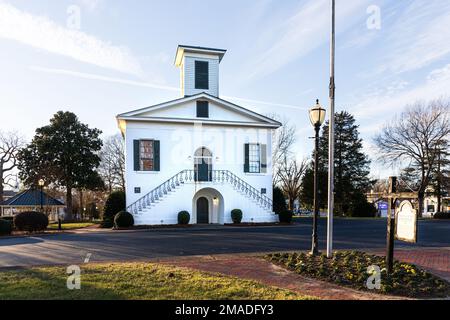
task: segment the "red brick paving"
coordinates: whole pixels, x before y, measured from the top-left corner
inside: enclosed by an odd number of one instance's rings
[[[268,285],[285,288],[303,295],[313,296],[320,299],[335,300],[350,300],[403,299],[405,298],[382,295],[368,292],[362,292],[348,288],[342,287],[326,282],[304,277],[295,273],[275,265],[257,256],[233,255],[222,255],[218,256],[199,256],[165,259],[159,260],[160,263],[182,267],[186,267],[203,271],[223,274],[258,281]]]
[[[406,299],[401,297],[387,296],[369,292],[363,292],[344,287],[339,286],[326,282],[305,277],[277,266],[255,255],[249,255],[237,254],[234,255],[196,256],[162,259],[158,261],[161,263],[190,268],[208,272],[219,273],[231,276],[235,276],[261,282],[265,284],[288,289],[299,293],[303,295],[313,296],[320,299],[335,300],[367,300]],[[395,252],[395,258],[398,260],[418,265],[443,278],[450,282],[450,248],[419,248],[397,248]],[[369,253],[384,255],[383,250],[368,250]]]
[[[434,274],[450,282],[450,247],[444,248],[416,248],[396,248],[394,252],[395,256],[395,259],[401,261],[417,265]],[[385,252],[382,250],[373,250],[372,253],[380,255],[385,255]]]

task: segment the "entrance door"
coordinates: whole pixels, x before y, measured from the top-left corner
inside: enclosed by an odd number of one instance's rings
[[[207,198],[203,197],[199,197],[197,201],[197,223],[200,224],[208,224],[209,222],[209,204]]]
[[[200,162],[197,166],[197,181],[209,181],[209,164],[207,163],[207,159],[203,158],[200,158],[199,161]]]
[[[194,161],[195,181],[212,181],[212,154],[210,150],[204,147],[197,149],[194,155]]]

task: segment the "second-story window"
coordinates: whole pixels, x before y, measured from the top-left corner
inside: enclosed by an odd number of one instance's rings
[[[195,89],[204,89],[208,90],[209,88],[209,65],[208,61],[195,61]]]
[[[208,101],[197,101],[197,117],[204,118],[208,118],[209,116],[209,105]]]

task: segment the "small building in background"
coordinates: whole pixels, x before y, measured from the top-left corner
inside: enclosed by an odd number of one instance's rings
[[[59,214],[63,214],[65,206],[63,202],[52,197],[40,190],[32,189],[27,189],[7,199],[0,204],[0,217],[4,217],[13,216],[18,213],[28,211],[42,211],[47,214],[50,220],[57,220]]]
[[[3,201],[5,201],[13,197],[19,193],[13,190],[4,190],[3,193]]]

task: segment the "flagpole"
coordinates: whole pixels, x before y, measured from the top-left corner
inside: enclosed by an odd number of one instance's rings
[[[330,258],[333,256],[333,218],[334,196],[334,130],[335,125],[334,121],[335,107],[335,0],[331,0],[331,33],[330,56],[330,73],[329,96],[330,101],[329,122],[329,152],[328,175],[328,201],[327,206],[328,210],[327,217],[327,257]]]

